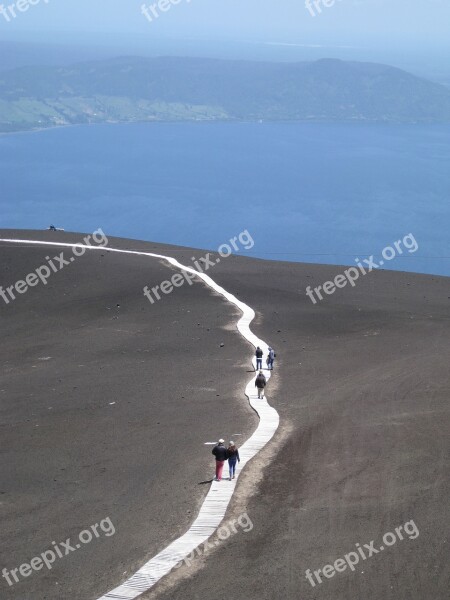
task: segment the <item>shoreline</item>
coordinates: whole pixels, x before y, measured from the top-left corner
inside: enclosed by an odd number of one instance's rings
[[[192,124],[253,124],[257,125],[274,124],[311,124],[315,125],[320,124],[349,126],[353,124],[356,126],[365,125],[397,127],[407,126],[416,127],[422,126],[427,127],[434,126],[439,127],[446,126],[450,126],[450,121],[397,121],[374,119],[339,119],[339,120],[315,118],[294,120],[290,119],[241,119],[230,118],[226,119],[199,119],[175,120],[165,119],[145,121],[103,121],[95,123],[81,123],[67,124],[12,131],[0,132],[0,138],[8,136],[26,134],[35,134],[44,132],[71,128],[101,126],[138,125],[177,124],[183,125]]]
[[[238,258],[246,258],[251,260],[289,265],[307,266],[326,269],[347,269],[354,266],[354,263],[338,263],[314,262],[306,260],[290,260],[253,255],[249,252],[244,253],[237,251],[233,253],[233,257]],[[194,246],[185,246],[164,241],[154,240],[147,240],[138,238],[128,237],[108,233],[108,237],[126,242],[135,242],[141,244],[154,244],[158,246],[175,248],[181,251],[187,248],[196,252],[200,252],[203,254],[217,252],[217,248],[202,248]],[[87,235],[87,232],[80,232],[69,230],[65,230],[61,232],[52,232],[48,229],[18,228],[4,227],[0,229],[0,236],[4,237],[4,232],[21,232],[34,234],[47,232],[51,234],[60,233],[68,235],[76,235],[81,237]],[[449,279],[450,275],[444,275],[436,273],[432,273],[394,269],[379,268],[375,272],[382,274],[394,273],[401,275],[418,276],[445,279]],[[310,256],[324,256],[324,254],[301,254],[305,257]],[[325,256],[335,256],[333,253]],[[361,258],[366,256],[360,253]],[[429,257],[431,261],[434,257]],[[354,256],[350,254],[345,256]]]

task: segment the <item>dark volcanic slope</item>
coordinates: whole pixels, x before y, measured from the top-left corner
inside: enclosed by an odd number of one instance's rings
[[[198,483],[212,477],[211,449],[203,443],[240,432],[246,438],[258,423],[243,394],[250,348],[233,328],[237,313],[222,299],[212,295],[202,283],[183,287],[153,306],[141,295],[144,284],[156,285],[174,273],[158,260],[114,254],[106,251],[90,252],[51,277],[47,286],[37,285],[8,306],[0,299],[2,381],[0,388],[0,514],[2,534],[0,568],[14,569],[50,548],[52,541],[75,540],[81,531],[109,516],[117,531],[113,537],[102,536],[61,560],[10,588],[0,578],[0,598],[10,600],[87,600],[101,595],[180,534],[190,525],[208,488]],[[0,282],[5,288],[47,262],[44,256],[59,254],[59,248],[1,246]],[[81,235],[2,231],[0,237],[33,237],[81,241]],[[189,262],[191,254],[180,252],[180,258]]]
[[[238,487],[238,497],[249,489],[253,496],[234,505],[234,516],[246,508],[255,528],[249,533],[239,532],[209,555],[202,570],[186,570],[192,578],[179,581],[181,569],[145,597],[190,600],[208,598],[258,600],[313,598],[317,600],[443,600],[448,598],[449,442],[449,279],[389,272],[375,272],[314,306],[305,295],[305,287],[332,279],[341,268],[230,258],[210,270],[212,278],[259,311],[254,331],[277,349],[277,370],[268,392],[281,417],[281,429],[267,451],[250,465]],[[188,523],[202,497],[196,484],[210,472],[202,442],[223,432],[250,431],[254,422],[241,398],[248,349],[235,333],[216,329],[233,319],[228,306],[199,285],[181,288],[152,308],[142,303],[141,286],[167,277],[168,269],[145,260],[104,254],[73,265],[51,279],[52,289],[31,290],[14,304],[12,315],[1,319],[7,337],[2,347],[6,383],[2,385],[2,507],[6,544],[1,565],[16,566],[48,547],[48,540],[61,540],[110,515],[118,529],[115,537],[98,540],[57,564],[54,571],[35,575],[19,589],[32,592],[31,598],[95,598],[143,556]],[[384,534],[413,519],[420,533],[414,541],[408,538],[313,588],[305,578],[305,570],[318,570],[373,539],[377,549]],[[11,282],[42,260],[46,251],[2,249],[2,279]],[[192,251],[113,239],[112,244],[168,253],[188,262]],[[218,388],[221,399],[201,387]],[[170,339],[154,335],[158,325]],[[179,410],[188,400],[190,408],[184,416]],[[156,393],[165,397],[165,403],[153,401]],[[14,590],[7,598],[24,598]],[[216,427],[216,408],[223,426]],[[164,388],[168,381],[174,386],[170,393]],[[103,585],[93,583],[96,574]]]
[[[257,310],[261,321],[253,328],[259,336],[274,344],[279,358],[270,396],[282,419],[276,458],[269,467],[259,460],[241,484],[250,483],[262,474],[263,478],[250,502],[238,504],[236,514],[245,507],[255,527],[249,534],[241,531],[209,557],[202,571],[186,570],[193,578],[174,587],[160,586],[159,593],[145,596],[176,600],[198,600],[211,597],[256,600],[288,599],[347,600],[447,600],[450,579],[448,556],[450,421],[449,335],[450,279],[380,271],[362,278],[354,288],[344,288],[315,306],[305,295],[306,285],[319,285],[343,271],[338,267],[300,265],[231,258],[215,268],[213,278],[228,289],[239,291],[239,297]],[[377,549],[383,544],[382,535],[411,520],[416,524],[420,535],[415,539],[406,539],[359,564],[353,574],[349,569],[312,587],[305,578],[306,569],[318,570],[373,540]],[[292,429],[286,440],[282,435],[289,425]]]

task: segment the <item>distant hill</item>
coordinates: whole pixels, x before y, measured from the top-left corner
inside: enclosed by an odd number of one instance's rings
[[[6,132],[73,124],[110,122],[210,120],[312,120],[406,122],[450,122],[450,92],[447,88],[386,65],[325,59],[309,63],[276,63],[185,58],[151,58],[125,57],[109,60],[76,64],[69,67],[26,67],[0,72],[0,132]]]

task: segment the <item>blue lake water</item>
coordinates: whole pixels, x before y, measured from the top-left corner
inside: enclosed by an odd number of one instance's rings
[[[100,227],[109,235],[214,249],[247,228],[256,243],[249,254],[262,258],[353,265],[356,257],[379,256],[383,248],[411,233],[419,246],[414,254],[407,251],[385,264],[386,268],[450,275],[449,227],[450,223],[450,126],[289,123],[162,123],[82,126],[0,137],[0,228],[46,228],[51,222],[72,231],[92,232]]]

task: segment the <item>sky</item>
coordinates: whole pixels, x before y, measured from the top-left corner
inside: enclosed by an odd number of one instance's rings
[[[65,62],[106,57],[85,48],[108,48],[107,56],[120,54],[208,56],[220,58],[241,58],[257,60],[314,60],[326,57],[387,63],[450,86],[450,0],[0,0],[0,41],[40,42],[83,45],[83,50],[67,56]],[[0,70],[28,62],[36,50],[30,48],[27,55],[21,58],[20,51],[10,47],[0,63]],[[13,9],[17,2],[32,2],[24,13]],[[56,59],[42,54],[39,59],[42,64]],[[150,5],[155,5],[156,16],[151,13]],[[143,12],[143,4],[147,10],[147,18]],[[311,2],[309,10],[304,2]]]
[[[433,43],[445,42],[449,36],[450,10],[450,0],[317,0],[322,12],[312,4],[310,11],[305,5],[305,0],[165,0],[170,8],[166,11],[158,9],[159,17],[151,22],[143,15],[141,9],[144,0],[35,0],[36,4],[8,21],[0,15],[0,35],[9,37],[17,33],[34,32],[106,33],[113,32],[124,34],[138,33],[153,36],[200,36],[289,42],[293,42],[303,38],[312,40],[316,37],[320,40],[327,36],[343,43],[347,40],[352,43],[370,37],[387,38],[391,43],[394,39],[423,41]],[[3,0],[4,5],[13,4],[19,0]],[[156,0],[147,0],[144,4],[149,7]]]

